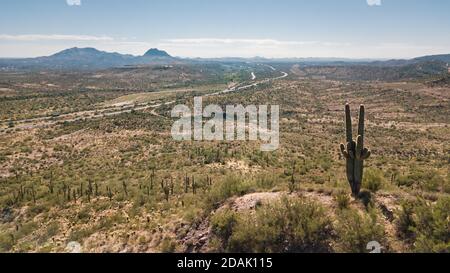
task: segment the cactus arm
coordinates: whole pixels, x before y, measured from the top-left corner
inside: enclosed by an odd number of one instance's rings
[[[343,155],[347,160],[348,158],[349,160],[350,156],[346,149],[345,150],[345,146],[344,144],[340,144],[340,150]]]
[[[364,145],[364,141],[365,121],[365,107],[366,106],[362,105],[360,107],[359,121],[358,130],[358,136],[361,136],[362,138],[362,145]]]
[[[345,114],[346,130],[346,134],[347,142],[349,143],[353,141],[352,131],[352,127],[351,112],[350,105],[348,104],[346,104],[345,109]]]
[[[357,160],[361,160],[363,149],[364,149],[363,144],[363,138],[360,134],[357,138],[355,153],[355,157]]]

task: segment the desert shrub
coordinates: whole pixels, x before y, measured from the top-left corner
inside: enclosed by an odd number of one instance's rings
[[[228,244],[229,239],[232,234],[234,226],[237,224],[238,218],[237,214],[233,211],[229,209],[225,209],[225,210],[218,212],[214,215],[211,218],[211,224],[212,232],[223,240],[225,245]]]
[[[422,181],[421,180],[420,185],[421,189],[428,191],[439,191],[442,184],[443,186],[444,179],[440,174],[435,171],[431,171],[428,175],[426,175]]]
[[[339,251],[354,253],[362,253],[367,252],[367,244],[372,241],[376,241],[383,245],[384,241],[384,229],[377,221],[377,217],[376,210],[372,209],[367,213],[363,214],[356,210],[352,209],[350,210],[345,210],[341,211],[338,218],[339,220],[336,228],[338,235],[339,247]]]
[[[398,212],[398,218],[396,221],[398,232],[398,234],[401,238],[409,240],[414,236],[414,232],[415,224],[413,217],[414,211],[414,202],[412,201],[408,201],[408,200],[401,203],[401,207],[399,211]]]
[[[100,230],[106,230],[110,229],[115,225],[117,225],[125,223],[126,221],[125,217],[120,213],[115,213],[107,217],[102,218],[97,225],[96,228]]]
[[[211,209],[218,204],[229,198],[233,196],[239,196],[243,195],[247,193],[252,189],[254,184],[252,181],[243,179],[237,176],[230,175],[220,182],[214,185],[214,186],[209,193],[206,199],[208,208]]]
[[[29,216],[29,217],[33,217],[42,213],[49,211],[49,207],[44,204],[40,204],[36,205],[30,206],[27,212]]]
[[[327,171],[331,169],[333,160],[328,154],[322,154],[318,157],[317,161],[317,165],[315,166],[320,166],[322,170]]]
[[[90,236],[95,232],[93,229],[86,228],[82,228],[80,229],[72,230],[72,231],[69,236],[68,241],[69,242],[73,241],[81,243],[83,240],[84,239]]]
[[[397,179],[397,184],[400,186],[409,186],[407,187],[415,186],[419,187],[423,190],[432,191],[438,191],[440,187],[443,183],[444,179],[436,170],[424,169],[413,169],[411,173],[407,175],[401,176]]]
[[[139,192],[135,194],[133,198],[133,209],[138,209],[145,205],[145,202],[146,204],[148,198],[141,192]]]
[[[447,176],[447,179],[444,181],[443,190],[445,193],[449,193],[450,195],[450,172]]]
[[[90,209],[88,208],[82,208],[77,214],[77,220],[78,220],[82,223],[87,223],[90,219],[91,215],[90,214]]]
[[[0,252],[7,252],[11,250],[14,245],[14,237],[12,233],[7,232],[5,233],[1,233],[0,236]]]
[[[412,176],[410,175],[402,175],[397,178],[396,182],[398,186],[412,187],[416,182]]]
[[[273,175],[267,174],[263,174],[265,175],[261,175],[256,178],[256,186],[261,189],[272,189],[276,184],[276,179]]]
[[[223,240],[225,250],[231,252],[244,252],[248,253],[259,252],[275,253],[282,252],[325,252],[329,251],[329,241],[330,237],[331,223],[323,208],[316,203],[307,201],[303,199],[284,198],[272,204],[264,205],[256,209],[256,214],[245,213],[236,218],[230,214],[222,218],[221,233],[217,233],[220,237],[220,234],[228,236],[228,240]],[[232,230],[231,235],[229,232],[230,225]]]
[[[420,252],[441,252],[450,253],[450,196],[440,198],[435,204],[430,204],[422,200],[419,205],[415,207],[415,227],[412,228],[415,234],[416,239],[415,246],[415,251]]]
[[[367,189],[374,193],[375,193],[380,190],[385,182],[385,179],[381,170],[370,168],[364,173],[363,184],[362,186]]]
[[[256,165],[265,167],[268,166],[275,164],[275,160],[274,159],[271,155],[270,153],[265,153],[260,151],[256,151],[248,155],[250,160],[251,160],[250,165]]]
[[[45,243],[48,239],[53,237],[58,234],[60,228],[59,225],[60,224],[56,221],[52,221],[54,222],[50,222],[47,226],[44,233],[39,237],[38,242],[40,244],[41,244]]]
[[[186,221],[191,223],[196,221],[201,218],[204,217],[204,211],[200,208],[193,206],[188,206],[190,207],[186,207],[183,212],[183,219]]]
[[[169,237],[164,237],[164,238],[161,243],[160,248],[162,253],[174,253],[176,250],[176,243],[173,238]]]
[[[47,228],[45,234],[46,238],[50,238],[54,236],[58,233],[59,229],[59,223],[55,221],[55,222],[50,223]]]
[[[342,210],[343,209],[347,209],[349,205],[350,201],[350,198],[348,194],[344,191],[339,191],[334,197],[338,205],[338,208]]]
[[[19,239],[24,237],[27,236],[33,232],[38,228],[38,224],[37,223],[32,221],[33,222],[28,222],[22,225],[18,230],[15,235],[16,239]]]

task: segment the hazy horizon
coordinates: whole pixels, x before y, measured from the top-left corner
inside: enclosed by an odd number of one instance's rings
[[[322,57],[312,56],[298,57],[294,56],[290,57],[278,57],[252,56],[244,57],[246,56],[221,56],[217,57],[211,56],[212,57],[190,56],[179,56],[172,54],[163,48],[157,48],[155,49],[166,51],[171,57],[187,59],[231,59],[235,58],[248,59],[261,58],[270,60],[271,59],[275,60],[280,59],[280,60],[287,59],[301,59],[334,60],[338,61],[341,60],[368,61],[377,61],[400,60],[407,60],[425,56],[430,55],[428,54],[418,56],[414,56],[409,58],[368,58],[360,57],[356,58],[350,57],[344,57],[326,56]],[[124,55],[130,55],[136,57],[143,56],[150,48],[146,50],[140,54],[135,54],[124,52],[113,51],[103,50],[93,47],[81,47],[74,46],[65,48],[47,55],[36,56],[12,57],[6,57],[0,56],[0,59],[24,59],[31,58],[48,57],[54,55],[63,51],[77,48],[80,49],[85,49],[92,48],[98,50],[102,52],[111,53],[118,53]],[[450,53],[438,53],[433,55],[446,55]]]

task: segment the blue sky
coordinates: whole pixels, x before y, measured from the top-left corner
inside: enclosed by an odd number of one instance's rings
[[[95,47],[103,50],[140,55],[151,47],[161,48],[176,56],[193,57],[255,56],[274,57],[340,57],[363,58],[406,58],[429,54],[450,53],[450,1],[444,0],[166,0],[0,0],[0,57],[26,57],[47,55],[69,47]]]

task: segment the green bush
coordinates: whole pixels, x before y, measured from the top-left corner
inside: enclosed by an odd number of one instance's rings
[[[91,212],[90,208],[82,208],[77,214],[77,220],[81,221],[79,222],[81,223],[85,223],[89,222],[89,221],[91,217],[90,212],[91,214]]]
[[[60,230],[59,223],[55,221],[50,223],[49,223],[44,234],[43,234],[39,240],[39,243],[43,243],[48,240],[48,239],[53,237],[58,234],[59,230]]]
[[[377,221],[376,209],[371,209],[368,214],[361,214],[356,210],[352,209],[350,210],[345,210],[341,211],[338,217],[339,221],[336,228],[338,234],[339,250],[343,252],[356,253],[363,253],[368,252],[367,248],[367,244],[372,241],[375,241],[383,245],[384,241],[384,229]]]
[[[415,223],[413,218],[414,210],[414,202],[410,201],[405,201],[401,203],[401,208],[398,213],[398,218],[396,222],[398,231],[400,237],[408,240],[413,239],[414,233]]]
[[[72,230],[69,236],[68,242],[74,241],[77,242],[81,243],[85,238],[87,238],[92,235],[96,231],[92,228],[82,228],[80,229]]]
[[[445,193],[450,194],[450,172],[447,176],[447,179],[444,181],[443,190]]]
[[[262,206],[257,209],[255,214],[249,213],[244,213],[239,217],[235,217],[230,214],[225,217],[222,216],[221,229],[216,229],[216,236],[222,236],[225,251],[251,253],[257,252],[270,253],[293,252],[328,252],[331,227],[331,223],[323,208],[316,203],[307,201],[302,199],[284,198],[272,204]],[[230,225],[232,230],[231,235],[229,232]]]
[[[407,175],[401,176],[397,179],[397,184],[400,186],[406,186],[410,187],[414,186],[419,187],[423,190],[430,191],[438,191],[443,183],[444,179],[436,170],[424,169],[414,169],[411,173]]]
[[[375,193],[380,190],[383,186],[385,182],[385,179],[383,175],[382,171],[375,169],[370,168],[372,169],[367,169],[367,170],[364,174],[363,184],[362,186],[372,192]]]
[[[0,236],[0,252],[7,252],[11,250],[14,245],[14,237],[12,233],[8,233],[1,233]]]
[[[415,246],[415,250],[418,252],[437,252],[450,253],[450,197],[446,196],[441,198],[434,204],[430,204],[422,200],[419,205],[415,207],[415,227],[412,228],[415,234],[416,239]]]
[[[268,174],[264,174],[257,177],[256,182],[256,186],[260,189],[264,189],[269,190],[273,188],[276,184],[276,178],[272,175]]]
[[[229,209],[225,209],[225,210],[218,212],[214,215],[211,218],[211,224],[212,232],[219,237],[224,241],[224,244],[228,244],[228,241],[232,234],[234,226],[235,226],[238,220],[238,218],[237,214],[233,211]]]
[[[24,224],[23,224],[16,233],[16,239],[19,239],[24,237],[27,236],[33,232],[38,228],[38,224],[35,222],[28,222]]]
[[[414,201],[403,202],[401,209],[398,214],[397,225],[400,237],[406,239],[414,246],[414,250],[418,252],[443,252],[450,253],[450,197],[442,197],[435,203],[430,203],[422,199]]]
[[[111,229],[114,225],[117,225],[122,224],[126,222],[126,218],[121,214],[123,213],[117,212],[119,213],[115,213],[107,217],[102,218],[99,222],[94,228],[95,228],[98,230],[107,230]]]
[[[335,199],[338,205],[338,208],[342,210],[343,209],[347,209],[349,205],[350,201],[350,199],[349,194],[348,194],[344,191],[340,191],[335,195]]]
[[[246,180],[239,177],[231,175],[224,178],[224,180],[214,185],[214,186],[209,193],[206,199],[208,209],[213,209],[215,206],[229,198],[235,196],[241,196],[247,193],[252,189],[254,185],[253,181]]]
[[[176,243],[173,238],[169,237],[164,237],[164,239],[162,240],[160,248],[162,253],[174,253],[176,250]]]

